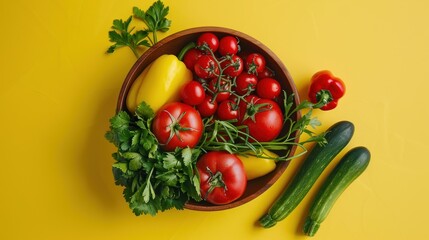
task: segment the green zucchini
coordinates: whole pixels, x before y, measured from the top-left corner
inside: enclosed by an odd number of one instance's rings
[[[356,147],[349,151],[344,156],[329,175],[318,192],[310,208],[308,216],[304,225],[304,233],[309,236],[314,236],[321,224],[326,218],[337,199],[344,191],[368,166],[370,159],[370,153],[368,149],[364,147]]]
[[[325,137],[327,144],[323,145],[315,145],[310,151],[301,167],[293,178],[291,182],[276,201],[273,204],[266,214],[259,219],[259,222],[263,227],[268,228],[274,226],[279,221],[287,217],[292,212],[305,196],[326,167],[339,152],[348,144],[352,137],[354,132],[354,125],[348,121],[340,121],[331,126],[327,131]]]

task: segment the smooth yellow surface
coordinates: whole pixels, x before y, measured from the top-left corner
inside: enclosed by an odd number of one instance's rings
[[[158,58],[143,71],[132,85],[128,94],[126,102],[128,110],[134,112],[139,104],[144,101],[156,112],[165,104],[180,100],[180,90],[184,85],[192,80],[192,73],[181,60],[180,62],[175,55],[165,54]]]
[[[130,50],[123,49],[112,55],[104,54],[110,45],[107,34],[114,18],[126,19],[131,13],[133,6],[147,8],[153,1],[122,0],[12,1],[1,0],[0,7],[1,35],[0,40],[0,104],[1,158],[0,239],[225,239],[309,239],[300,233],[304,217],[315,191],[320,185],[320,180],[297,209],[286,219],[272,229],[262,229],[255,224],[288,182],[300,163],[300,159],[295,160],[277,183],[260,197],[241,207],[220,212],[170,211],[162,213],[155,217],[145,216],[136,217],[130,212],[121,195],[122,189],[114,185],[111,170],[113,146],[103,139],[108,126],[108,119],[114,114],[116,99],[123,80],[136,59]],[[372,157],[368,170],[352,184],[340,198],[314,238],[319,240],[354,239],[428,239],[429,194],[427,184],[429,179],[428,120],[429,32],[429,2],[424,0],[294,1],[264,0],[216,1],[164,0],[171,10],[169,18],[173,20],[172,28],[166,35],[192,27],[213,25],[233,28],[255,37],[274,51],[289,69],[303,99],[312,73],[327,68],[347,83],[347,92],[336,110],[328,112],[314,112],[323,123],[320,132],[338,120],[350,120],[355,124],[356,132],[347,149],[361,144],[371,149]]]

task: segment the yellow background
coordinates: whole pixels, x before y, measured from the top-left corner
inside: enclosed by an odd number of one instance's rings
[[[300,232],[309,203],[320,183],[319,181],[297,209],[286,219],[271,229],[262,229],[255,224],[285,186],[300,163],[299,159],[292,162],[291,166],[277,183],[260,197],[241,207],[221,212],[167,211],[155,217],[145,216],[136,217],[131,213],[121,195],[122,189],[114,185],[111,170],[113,146],[103,139],[108,126],[108,120],[114,113],[116,99],[123,80],[136,59],[128,49],[122,49],[112,55],[106,55],[105,51],[110,45],[107,35],[114,18],[127,19],[134,5],[146,9],[153,2],[130,0],[10,1],[0,0],[0,106],[1,156],[0,239],[285,239],[309,239]],[[341,196],[314,239],[428,239],[429,194],[427,184],[429,177],[428,124],[429,28],[428,1],[373,0],[345,1],[336,0],[290,1],[266,0],[219,1],[163,0],[170,8],[169,18],[173,21],[171,30],[166,35],[196,26],[220,26],[236,29],[255,37],[275,52],[288,68],[303,98],[311,75],[320,69],[328,69],[345,81],[348,91],[336,110],[328,112],[315,111],[322,124],[320,132],[339,120],[349,120],[355,124],[356,132],[347,149],[362,144],[373,152],[370,167]]]

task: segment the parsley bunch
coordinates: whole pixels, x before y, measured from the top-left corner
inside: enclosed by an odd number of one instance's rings
[[[158,212],[173,208],[179,209],[183,209],[185,204],[188,200],[193,199],[197,201],[201,201],[199,177],[195,172],[197,160],[201,150],[188,148],[178,149],[174,152],[165,152],[159,151],[158,146],[159,143],[151,131],[150,125],[154,116],[154,111],[144,102],[138,106],[134,116],[130,116],[125,110],[120,112],[110,119],[110,130],[106,133],[105,137],[117,147],[118,151],[113,154],[113,158],[117,161],[113,164],[113,174],[117,185],[124,186],[124,197],[135,215],[147,214],[156,215]]]
[[[139,57],[138,48],[142,46],[149,47],[157,43],[157,31],[164,32],[168,31],[171,25],[171,20],[167,19],[166,17],[169,11],[169,6],[165,7],[163,3],[159,0],[151,5],[146,12],[137,7],[133,7],[133,16],[130,16],[127,20],[115,19],[112,26],[113,30],[109,31],[109,40],[114,43],[108,48],[107,53],[112,53],[117,49],[125,46],[129,47],[137,58]],[[130,29],[130,24],[133,18],[133,17],[144,22],[147,27],[141,30],[134,31],[134,27]]]

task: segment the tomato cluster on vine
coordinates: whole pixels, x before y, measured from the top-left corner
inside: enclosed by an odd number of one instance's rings
[[[282,91],[280,83],[275,78],[275,73],[269,68],[264,56],[257,52],[247,52],[243,50],[237,37],[230,35],[219,37],[213,33],[208,32],[200,35],[195,42],[195,47],[187,51],[183,57],[183,61],[188,69],[193,72],[194,79],[183,87],[180,94],[182,102],[195,107],[203,118],[212,117],[216,119],[234,121],[236,125],[244,125],[248,127],[250,136],[257,141],[270,141],[275,139],[280,132],[283,125],[283,115],[276,101]]]

